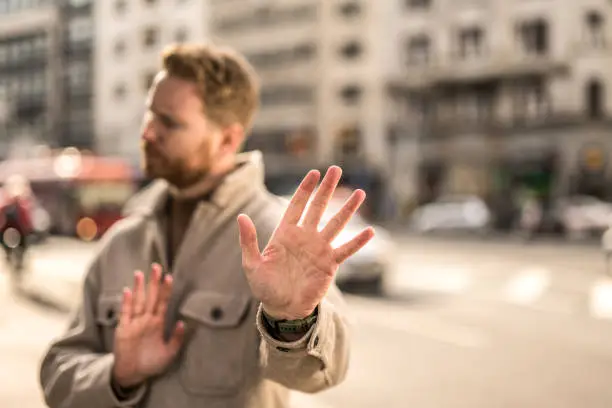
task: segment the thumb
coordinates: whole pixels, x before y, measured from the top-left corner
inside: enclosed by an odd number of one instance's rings
[[[240,214],[237,219],[239,227],[240,239],[240,243],[242,250],[242,259],[243,267],[248,271],[255,269],[259,263],[261,256],[258,245],[256,229],[252,220],[246,214]]]
[[[172,352],[174,354],[178,352],[182,346],[185,335],[185,327],[183,322],[179,321],[176,325],[173,333],[168,344],[168,346]]]

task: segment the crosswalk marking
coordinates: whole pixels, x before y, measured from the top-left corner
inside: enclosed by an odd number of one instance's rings
[[[567,315],[581,313],[585,313],[585,305],[589,304],[586,312],[591,316],[600,319],[612,320],[612,280],[606,279],[591,281],[587,279],[577,281],[580,286],[571,286],[567,281],[559,287],[560,279],[564,279],[562,274],[557,276],[554,270],[536,265],[504,271],[503,277],[496,273],[495,268],[504,268],[504,265],[487,265],[487,269],[481,264],[469,268],[460,265],[429,264],[395,271],[389,276],[388,285],[390,294],[395,295],[421,291],[452,295],[466,295],[486,301],[500,302],[521,307],[527,307],[542,312]]]
[[[551,284],[551,274],[549,270],[535,267],[520,272],[507,283],[504,292],[505,300],[520,305],[527,305],[535,303],[541,297]]]
[[[612,319],[612,280],[608,279],[603,279],[599,281],[592,287],[590,295],[590,302],[589,306],[592,315],[597,318],[601,318]]]
[[[454,294],[459,294],[467,291],[472,284],[472,278],[467,269],[445,265],[428,265],[427,268],[421,269],[419,268],[408,271],[400,271],[393,273],[390,277],[389,287],[395,290],[413,290],[418,289],[445,293]]]

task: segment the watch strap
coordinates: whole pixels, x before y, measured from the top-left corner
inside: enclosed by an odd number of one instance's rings
[[[308,331],[314,325],[317,320],[318,312],[318,306],[310,315],[302,319],[289,320],[283,319],[276,319],[270,316],[264,311],[262,309],[262,314],[267,323],[271,328],[279,333],[304,333]]]

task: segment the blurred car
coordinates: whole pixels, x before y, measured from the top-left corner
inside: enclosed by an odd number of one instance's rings
[[[395,245],[391,235],[387,230],[380,226],[375,226],[375,236],[359,251],[341,265],[336,275],[336,283],[343,290],[365,292],[379,295],[384,293],[386,277],[390,274],[394,261]],[[356,213],[345,228],[332,243],[332,247],[336,248],[349,241],[364,229],[371,225],[364,220],[359,213]],[[344,201],[339,199],[331,199],[327,209],[322,218],[319,229],[323,228],[332,217],[342,208]],[[291,197],[283,195],[282,199],[288,204]]]
[[[485,232],[490,225],[491,219],[491,213],[484,201],[478,197],[472,196],[451,195],[443,197],[433,202],[424,205],[418,208],[413,212],[410,222],[412,228],[419,232],[424,233],[436,231],[456,230],[475,231]]]
[[[562,199],[558,202],[554,211],[555,215],[555,219],[567,236],[572,237],[576,237],[591,233],[601,233],[609,227],[612,220],[612,203],[603,201],[595,197],[583,195],[578,195]]]

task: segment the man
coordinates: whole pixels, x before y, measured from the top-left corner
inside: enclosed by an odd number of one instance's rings
[[[284,213],[282,201],[265,191],[260,153],[237,154],[250,127],[258,102],[258,88],[248,63],[230,51],[212,46],[187,45],[172,47],[163,54],[162,67],[151,88],[142,134],[145,169],[149,176],[160,179],[129,203],[129,216],[107,233],[85,279],[82,303],[67,332],[51,346],[43,360],[40,375],[46,401],[51,408],[114,407],[179,408],[188,407],[267,408],[288,407],[288,388],[313,393],[341,383],[348,365],[349,340],[339,292],[332,282],[337,266],[362,247],[374,236],[370,227],[339,248],[329,246],[364,200],[364,191],[356,190],[341,211],[319,232],[318,223],[341,176],[340,168],[331,167],[313,196],[320,176],[315,170],[306,175]],[[258,243],[267,243],[262,253]]]

